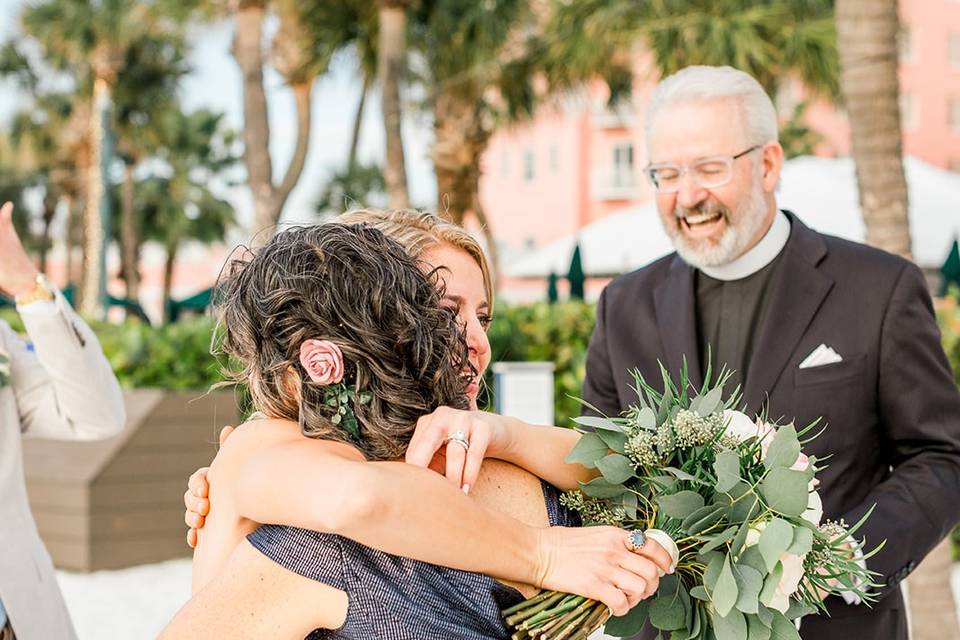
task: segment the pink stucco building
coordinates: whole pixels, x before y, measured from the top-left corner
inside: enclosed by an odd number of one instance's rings
[[[612,212],[652,200],[652,192],[640,172],[647,161],[643,128],[643,114],[656,78],[645,61],[638,60],[635,71],[637,80],[630,102],[614,113],[606,108],[606,90],[599,85],[541,108],[533,122],[498,131],[484,159],[480,195],[505,262],[521,252],[555,241]],[[960,171],[960,0],[901,0],[901,80],[904,151],[936,166]],[[807,123],[825,138],[817,153],[825,155],[845,155],[850,152],[846,114],[829,104],[812,103],[807,110]],[[786,115],[802,97],[802,88],[790,87],[776,97],[778,108]]]

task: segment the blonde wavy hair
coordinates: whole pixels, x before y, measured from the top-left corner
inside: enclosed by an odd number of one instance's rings
[[[420,259],[422,255],[431,249],[446,244],[466,252],[478,265],[482,273],[485,292],[492,314],[494,302],[493,281],[489,265],[482,247],[464,228],[433,213],[407,209],[378,209],[369,208],[349,211],[335,218],[337,223],[352,225],[357,224],[365,224],[380,231],[402,246],[410,256]]]

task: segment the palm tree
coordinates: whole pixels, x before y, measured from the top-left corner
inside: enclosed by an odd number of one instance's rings
[[[544,30],[544,52],[550,78],[556,87],[566,87],[601,74],[614,81],[614,89],[623,89],[623,75],[640,45],[652,55],[656,73],[667,75],[689,65],[730,65],[752,74],[772,96],[781,82],[799,78],[811,89],[831,97],[838,94],[838,67],[832,0],[656,0],[640,3],[627,0],[581,0],[575,3],[553,0],[550,18]]]
[[[234,210],[230,204],[216,195],[210,186],[223,172],[232,168],[240,159],[233,151],[235,134],[223,127],[223,115],[204,110],[188,114],[175,110],[164,114],[161,125],[163,140],[157,156],[167,166],[164,171],[142,181],[138,186],[138,200],[142,215],[144,238],[158,242],[166,249],[163,291],[165,315],[169,306],[173,274],[179,250],[185,241],[192,240],[208,244],[223,240],[228,230],[235,225]]]
[[[454,0],[434,0],[419,4],[412,21],[413,46],[424,59],[426,70],[421,74],[434,124],[435,141],[431,150],[438,187],[438,210],[459,224],[472,217],[486,234],[488,252],[496,272],[497,252],[492,232],[479,198],[480,162],[496,127],[507,121],[514,121],[532,114],[536,97],[532,81],[537,68],[526,49],[526,35],[537,26],[529,0],[492,0],[488,2],[465,3]]]
[[[836,20],[841,67],[841,88],[850,123],[852,155],[855,161],[861,208],[866,230],[866,242],[911,259],[911,244],[908,221],[908,196],[902,160],[902,136],[900,123],[897,34],[899,27],[896,0],[837,0]]]
[[[136,215],[136,171],[143,161],[153,155],[161,144],[160,121],[165,113],[180,108],[176,100],[177,85],[187,71],[182,38],[178,34],[164,37],[147,37],[135,43],[127,50],[124,63],[124,72],[120,75],[114,93],[113,129],[116,133],[118,155],[123,165],[124,178],[121,186],[119,236],[121,251],[121,271],[126,287],[126,298],[137,302],[139,290],[140,225]]]
[[[100,155],[104,147],[106,115],[111,105],[113,92],[122,68],[125,54],[129,47],[151,33],[163,32],[174,28],[174,21],[162,15],[156,3],[131,0],[112,0],[108,2],[89,2],[85,0],[47,0],[41,3],[28,5],[21,16],[23,31],[36,40],[42,50],[45,63],[55,70],[69,74],[80,92],[86,96],[87,129],[81,144],[85,157],[79,165],[86,177],[84,188],[84,273],[80,291],[80,310],[93,315],[101,314],[101,290],[104,244],[102,207],[105,202],[104,158]]]
[[[386,154],[385,177],[390,206],[397,208],[410,207],[401,130],[402,110],[400,95],[400,85],[407,68],[406,34],[407,30],[407,10],[411,0],[377,0],[379,34],[377,47],[378,55],[378,76],[382,97],[382,108],[386,138]]]

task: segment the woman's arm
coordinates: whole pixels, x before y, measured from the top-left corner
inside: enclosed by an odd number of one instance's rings
[[[562,490],[578,490],[580,482],[586,482],[596,477],[599,473],[577,464],[566,464],[565,459],[582,435],[575,430],[552,426],[533,425],[518,419],[480,411],[466,411],[442,407],[420,419],[406,454],[406,461],[411,464],[432,468],[446,475],[451,482],[466,489],[475,482],[484,458],[488,457],[500,459],[516,465],[543,479]],[[466,449],[455,442],[447,442],[448,436],[461,431],[468,439],[470,445]]]
[[[234,493],[238,514],[257,522],[282,524],[338,534],[383,551],[457,569],[480,572],[501,579],[583,595],[606,603],[614,612],[627,610],[627,595],[613,582],[625,572],[641,578],[647,585],[635,597],[648,595],[657,588],[658,570],[672,571],[670,555],[652,540],[636,554],[628,550],[626,533],[613,527],[566,528],[561,527],[537,528],[480,506],[433,471],[398,462],[368,462],[356,458],[353,450],[343,445],[305,438],[260,450],[242,467]]]

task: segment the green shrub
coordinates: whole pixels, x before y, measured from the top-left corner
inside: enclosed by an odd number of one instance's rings
[[[92,321],[91,326],[97,335],[104,352],[121,385],[126,388],[161,388],[175,390],[207,390],[214,384],[223,380],[221,363],[209,353],[214,323],[210,318],[198,317],[155,328],[135,320],[118,324]],[[23,324],[18,315],[11,310],[5,310],[0,316],[19,332],[24,332]]]
[[[555,304],[539,303],[528,305],[499,305],[489,332],[493,361],[547,361],[555,363],[555,423],[562,426],[572,426],[570,419],[580,414],[579,398],[585,371],[586,350],[595,322],[595,305],[578,302],[568,302]],[[492,387],[492,374],[487,374],[487,391]],[[488,393],[480,402],[489,406],[491,399]]]

